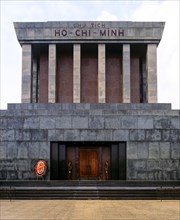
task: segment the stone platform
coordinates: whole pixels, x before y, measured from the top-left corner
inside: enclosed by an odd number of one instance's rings
[[[126,142],[126,146],[127,180],[180,180],[180,174],[180,114],[180,110],[171,110],[171,104],[9,104],[7,110],[0,110],[0,135],[1,139],[0,148],[0,180],[35,180],[36,178],[34,171],[34,162],[39,159],[43,159],[47,161],[48,167],[50,167],[50,144],[53,142],[62,142],[66,141],[71,142]],[[49,169],[45,178],[46,180],[50,180],[50,172]]]

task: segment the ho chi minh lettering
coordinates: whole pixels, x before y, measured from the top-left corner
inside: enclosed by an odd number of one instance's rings
[[[85,29],[80,28],[68,29],[63,28],[65,29],[55,29],[54,31],[54,35],[55,37],[66,38],[71,38],[76,37],[74,38],[83,37],[123,37],[125,36],[125,32],[124,29],[117,28],[111,29],[105,29],[107,28],[101,29],[103,28],[98,29],[94,28],[95,29],[87,29],[83,28]]]

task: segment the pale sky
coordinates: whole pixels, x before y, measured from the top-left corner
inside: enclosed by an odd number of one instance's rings
[[[180,40],[179,16],[180,8],[180,4],[179,0],[157,1],[121,1],[93,1],[89,0],[73,1],[52,1],[37,1],[39,0],[30,1],[0,0],[0,38],[1,42],[0,49],[1,53],[0,60],[0,72],[1,76],[0,93],[0,109],[7,109],[7,103],[21,103],[21,47],[17,40],[13,24],[13,22],[23,22],[60,21],[140,21],[159,21],[166,22],[162,38],[157,50],[158,67],[158,103],[171,103],[173,109],[180,109],[180,66],[179,62]]]

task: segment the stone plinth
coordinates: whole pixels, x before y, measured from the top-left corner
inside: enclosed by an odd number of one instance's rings
[[[127,153],[126,157],[127,169],[127,180],[180,180],[180,175],[179,171],[180,151],[179,143],[180,139],[180,110],[171,110],[171,106],[167,104],[28,104],[24,104],[14,104],[8,106],[8,110],[0,112],[0,135],[1,139],[0,150],[0,179],[36,179],[34,168],[35,163],[39,158],[45,159],[50,167],[50,146],[51,142],[73,142],[77,141],[92,142],[126,142]],[[50,179],[50,174],[48,171],[46,179]]]

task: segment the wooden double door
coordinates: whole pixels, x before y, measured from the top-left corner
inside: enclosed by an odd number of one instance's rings
[[[99,165],[98,156],[98,150],[96,149],[80,149],[79,154],[80,152],[79,161],[80,175],[80,179],[94,179],[98,178],[99,174],[98,169]]]
[[[57,142],[51,143],[50,173],[50,179],[53,180],[94,180],[126,180],[126,143],[122,142],[118,143],[117,142],[113,143],[103,143],[99,142],[95,143],[87,142],[89,143],[79,142],[63,142],[57,143]]]

